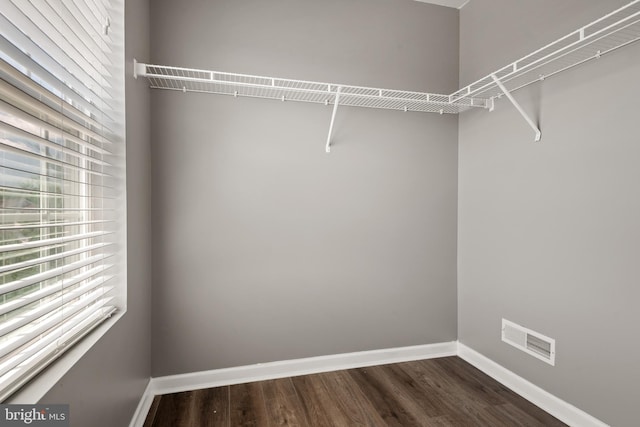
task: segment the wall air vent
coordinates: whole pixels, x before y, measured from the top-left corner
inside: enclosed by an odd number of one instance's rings
[[[502,318],[502,341],[507,343],[551,365],[555,365],[555,340],[539,333]]]

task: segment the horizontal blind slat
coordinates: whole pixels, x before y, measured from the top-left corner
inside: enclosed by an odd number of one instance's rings
[[[106,110],[102,109],[90,100],[99,95],[94,93],[93,96],[87,96],[83,91],[75,88],[82,88],[80,82],[72,75],[68,73],[65,69],[60,68],[60,73],[55,75],[47,68],[35,61],[31,53],[29,55],[15,46],[0,33],[0,54],[6,62],[11,66],[20,66],[21,70],[17,70],[23,73],[28,73],[32,79],[36,80],[50,88],[60,92],[61,96],[68,105],[73,105],[78,109],[83,109],[85,116],[90,116],[99,117],[103,115],[108,118],[108,122],[114,122],[112,118],[108,116]],[[0,14],[0,25],[6,22],[6,18]],[[34,45],[33,49],[40,49]]]
[[[103,63],[71,32],[66,29],[66,24],[60,20],[59,15],[53,11],[48,11],[48,4],[42,0],[39,0],[38,9],[34,8],[32,0],[17,0],[19,5],[23,12],[28,14],[40,31],[38,35],[45,38],[60,48],[59,52],[48,51],[55,56],[62,54],[66,54],[65,58],[69,64],[68,60],[72,61],[80,68],[100,87],[105,89],[110,92],[112,90],[109,80],[112,76],[108,68],[111,64],[107,63]],[[31,13],[37,10],[39,14]],[[16,0],[11,0],[15,4]]]
[[[104,23],[101,19],[98,14],[96,14],[95,8],[91,7],[86,1],[80,0],[73,0],[73,2],[80,11],[83,16],[89,21],[91,26],[95,28],[101,28]],[[104,40],[106,41],[108,37],[103,36]]]
[[[38,224],[30,224],[8,225],[0,225],[0,231],[17,230],[28,228],[31,229],[36,229],[54,227],[75,227],[80,226],[102,224],[111,223],[115,222],[112,220],[91,220],[87,221],[67,222],[55,222],[55,221]]]
[[[12,144],[8,141],[0,138],[0,155],[3,152],[11,152],[23,158],[33,159],[41,164],[57,165],[63,169],[59,171],[52,171],[52,173],[57,173],[73,171],[77,173],[89,174],[101,178],[107,178],[112,176],[101,172],[90,169],[67,162],[49,157],[50,156],[35,153],[32,151],[17,147]],[[24,166],[19,168],[20,162],[15,159],[11,160],[6,160],[0,159],[0,167],[19,172],[51,178],[71,182],[82,183],[79,181],[75,181],[52,175],[44,175],[31,172]],[[101,162],[94,165],[98,167],[104,166]],[[0,128],[4,127],[0,122]]]
[[[101,28],[91,25],[91,24],[76,5],[73,0],[61,0],[63,6],[82,28],[84,32],[98,47],[106,56],[110,58],[113,57],[113,50],[103,31],[100,31]],[[50,4],[52,0],[48,0],[47,0]],[[53,0],[57,2],[58,0]]]
[[[83,20],[73,14],[69,7],[68,2],[61,0],[45,0],[51,10],[55,11],[63,22],[68,26],[70,31],[79,36],[80,42],[95,55],[97,60],[103,64],[111,64],[112,51],[108,48],[108,44],[103,42],[100,37],[98,32],[93,28],[89,26],[83,26]]]
[[[107,180],[104,174],[94,174],[98,177],[92,181],[86,180],[82,180],[83,176],[78,175],[92,175],[91,171],[80,168],[74,168],[62,165],[62,170],[49,170],[47,174],[36,173],[26,169],[21,169],[19,162],[5,160],[0,157],[0,172],[4,172],[8,175],[0,181],[0,188],[27,188],[14,185],[17,183],[25,184],[27,182],[47,179],[50,187],[52,184],[64,186],[72,186],[85,191],[93,191],[90,197],[101,192],[107,192],[112,189],[112,185],[106,185]],[[60,195],[71,195],[76,194],[62,190],[54,193]],[[5,150],[0,142],[0,156],[1,156],[5,152],[13,150]],[[43,161],[48,166],[60,163],[56,162]],[[70,172],[73,172],[74,179],[67,178]]]
[[[24,92],[2,79],[0,79],[0,91],[5,99],[10,99],[10,104],[24,111],[26,110],[20,106],[27,106],[41,114],[55,120],[57,123],[48,122],[62,132],[70,134],[69,129],[91,138],[100,143],[112,143],[98,133],[88,128],[66,116],[61,112],[53,108],[48,105]],[[87,140],[83,143],[94,145]]]
[[[17,26],[20,32],[28,34],[29,39],[45,52],[47,52],[49,57],[54,61],[59,63],[62,58],[65,58],[64,52],[60,46],[48,38],[46,34],[42,32],[29,16],[25,15],[24,11],[19,8],[14,2],[5,0],[1,12],[9,22],[14,23],[14,28]],[[83,69],[83,66],[78,64],[74,58],[68,58],[71,60],[65,62],[65,68],[79,79],[84,87],[89,88],[97,88],[101,87],[100,81]],[[9,30],[3,28],[2,33],[8,35]],[[20,2],[19,5],[27,5],[27,2]],[[95,100],[100,100],[100,97],[96,97]]]
[[[62,252],[58,254],[45,256],[26,261],[19,262],[8,265],[0,265],[0,274],[13,270],[18,270],[24,268],[29,267],[47,262],[59,260],[68,257],[86,252],[94,251],[113,244],[110,242],[104,242],[86,246],[68,251]],[[3,314],[3,309],[4,305],[0,302],[0,314]]]
[[[100,292],[95,292],[84,300],[75,302],[66,307],[66,316],[53,316],[41,322],[30,331],[22,335],[16,336],[4,343],[0,347],[0,357],[3,357],[30,341],[42,333],[63,322],[65,317],[71,316],[86,307],[89,303],[98,299],[102,296]]]
[[[10,212],[3,210],[0,214],[3,223],[8,224],[12,223],[15,224],[23,224],[23,227],[27,227],[31,224],[38,224],[43,221],[49,221],[50,224],[55,224],[55,220],[63,223],[67,223],[78,220],[78,219],[87,217],[86,213],[82,214],[70,212],[50,215],[46,213],[36,212]]]
[[[38,305],[37,306],[18,316],[14,317],[7,321],[0,322],[0,337],[4,336],[10,333],[17,331],[24,326],[29,324],[47,315],[64,306],[66,302],[74,300],[84,294],[90,293],[91,291],[98,292],[103,296],[109,293],[113,288],[102,286],[104,281],[99,278],[86,283],[71,291],[65,293],[61,288],[62,295]],[[101,287],[98,291],[94,291],[97,287]]]
[[[0,215],[3,215],[5,211],[16,214],[27,213],[48,212],[59,212],[63,213],[68,212],[86,212],[97,211],[112,212],[116,209],[110,208],[100,208],[78,207],[68,207],[70,208],[58,207],[14,207],[2,206],[0,209]]]
[[[104,5],[101,1],[89,0],[85,0],[85,1],[96,15],[101,25],[104,25],[106,19],[109,15]]]
[[[58,357],[76,341],[94,328],[116,311],[116,308],[104,303],[99,311],[84,310],[66,320],[61,326],[65,330],[62,334],[52,331],[26,347],[19,353],[0,362],[0,382],[6,386],[0,393],[0,402],[4,400],[28,381],[32,377],[38,373],[49,363]]]
[[[63,131],[63,130],[28,113],[15,106],[0,99],[0,111],[4,112],[19,118],[24,121],[35,125],[54,134],[60,134],[63,138],[100,154],[114,154],[105,149],[83,140],[76,136]],[[6,117],[0,119],[6,122]]]
[[[104,77],[112,77],[105,65],[111,63],[105,55],[98,55],[103,53],[101,46],[94,46],[94,49],[90,49],[85,40],[90,40],[81,28],[73,25],[74,21],[70,15],[67,20],[62,18],[65,8],[58,4],[55,8],[50,5],[48,1],[38,0],[38,9],[43,18],[47,20],[51,26],[69,45],[73,49],[87,62],[88,62],[104,81],[107,85],[109,80]],[[28,0],[33,7],[33,0]],[[75,32],[80,29],[80,32]]]
[[[61,23],[52,23],[51,19],[58,16],[46,10],[48,5],[41,0],[36,8],[31,0],[9,0],[13,5],[13,10],[8,4],[3,8],[16,19],[17,10],[25,17],[26,21],[15,21],[22,24],[21,29],[28,32],[31,39],[44,48],[59,62],[64,61],[68,69],[78,75],[78,70],[82,70],[81,76],[87,79],[83,81],[87,87],[111,88],[110,84],[100,68],[88,58],[94,55],[90,52],[81,52],[78,47],[68,39],[70,35],[63,32]],[[25,25],[28,21],[31,26]]]
[[[108,162],[79,152],[62,146],[16,127],[1,120],[0,121],[0,131],[20,139],[24,140],[23,142],[35,144],[41,147],[45,147],[76,159],[89,162],[94,165],[99,166],[111,166]],[[74,164],[47,156],[37,155],[45,160],[56,161],[68,166],[86,170],[91,173],[104,175],[106,174],[84,168]],[[13,144],[9,144],[7,139],[0,139],[0,143],[6,146],[12,147],[14,149],[19,149],[24,152],[25,150],[17,147]]]
[[[23,85],[31,90],[40,94],[40,96],[48,100],[53,103],[59,103],[61,99],[60,95],[54,93],[12,66],[4,60],[0,59],[0,71],[8,78],[10,78]],[[104,124],[99,122],[69,102],[65,102],[62,109],[66,114],[70,114],[78,119],[75,121],[81,120],[95,127],[104,127]]]
[[[43,281],[78,269],[92,264],[104,261],[105,259],[115,255],[113,254],[99,254],[71,263],[65,265],[61,267],[50,269],[40,273],[34,274],[25,278],[16,280],[15,281],[0,285],[0,295],[33,285]]]
[[[46,297],[59,291],[74,285],[93,276],[103,273],[113,267],[113,264],[102,264],[87,271],[78,274],[69,279],[66,279],[47,286],[39,290],[17,298],[13,299],[9,302],[0,305],[0,315],[5,314]],[[109,276],[102,276],[105,282],[112,279],[115,276],[111,275]]]
[[[98,105],[100,110],[112,117],[115,110],[111,104],[113,98],[102,99],[92,86],[85,86],[73,71],[75,70],[69,70],[52,58],[47,51],[42,47],[33,42],[30,38],[21,31],[0,11],[0,34],[7,43],[16,46],[18,51],[25,52],[43,69],[48,70],[58,81],[63,82],[70,89],[75,91],[88,101]]]
[[[0,246],[0,253],[8,252],[17,250],[41,247],[51,246],[62,243],[66,243],[72,241],[101,237],[113,234],[111,231],[96,231],[94,232],[86,233],[56,238],[32,241],[9,245],[4,245]]]
[[[106,196],[97,196],[74,194],[66,192],[64,193],[45,191],[40,191],[9,186],[0,186],[0,193],[5,196],[9,196],[24,197],[30,195],[39,195],[46,196],[50,198],[62,198],[65,196],[73,196],[79,199],[86,199],[96,201],[110,201],[114,200],[114,197]]]

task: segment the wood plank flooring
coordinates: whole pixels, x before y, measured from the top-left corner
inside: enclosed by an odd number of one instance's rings
[[[477,369],[457,357],[442,358],[332,372],[156,396],[144,427],[162,427],[321,426],[351,427],[356,426],[509,426],[565,426],[563,423],[509,390]]]

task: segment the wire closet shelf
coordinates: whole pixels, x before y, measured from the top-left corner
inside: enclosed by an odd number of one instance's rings
[[[452,102],[457,102],[463,99],[475,97],[490,99],[501,96],[504,92],[497,83],[496,79],[512,92],[582,64],[593,59],[597,59],[607,54],[640,40],[640,0],[636,0],[572,32],[561,38],[461,89],[451,95]]]
[[[339,105],[410,111],[456,114],[472,107],[487,108],[486,100],[468,97],[457,102],[451,102],[449,95],[415,92],[298,80],[177,67],[136,63],[136,75],[148,78],[151,88],[165,89],[189,92],[201,92],[245,97],[264,98],[285,101],[297,101],[333,105],[339,93]]]
[[[238,97],[251,97],[317,103],[334,106],[327,147],[328,152],[337,105],[408,111],[457,114],[475,108],[494,110],[494,99],[505,95],[514,105],[536,133],[536,142],[540,139],[541,132],[510,93],[629,45],[640,40],[640,0],[634,1],[576,30],[561,38],[449,95],[375,88],[269,77],[139,63],[134,61],[134,76],[147,77],[151,88],[230,95]]]

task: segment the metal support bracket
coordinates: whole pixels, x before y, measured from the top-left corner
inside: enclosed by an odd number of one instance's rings
[[[341,91],[341,87],[339,86],[338,85],[335,97],[332,115],[326,144],[326,152],[330,154],[330,148],[333,129],[335,119],[339,103]]]
[[[138,76],[145,76],[146,74],[146,65],[143,63],[139,63],[134,57],[133,62],[133,66],[134,64],[133,70],[133,74],[134,78],[138,79]]]
[[[491,76],[494,81],[504,94],[514,106],[517,110],[522,116],[530,127],[534,130],[535,134],[535,142],[540,141],[541,137],[541,132],[537,126],[533,121],[514,98],[508,90],[496,76],[493,73]]]

